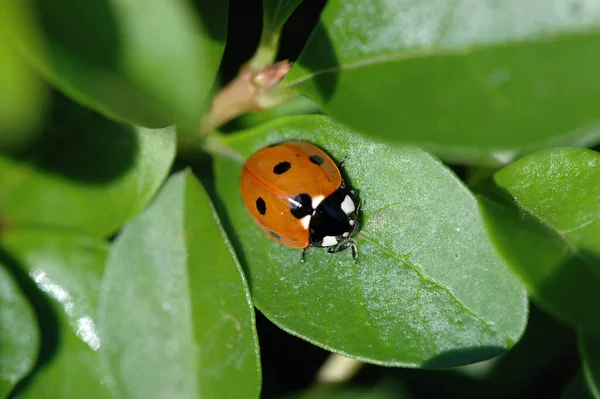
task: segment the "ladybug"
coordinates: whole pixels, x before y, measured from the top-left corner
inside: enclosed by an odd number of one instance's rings
[[[340,172],[346,158],[338,165],[323,151],[311,143],[300,141],[289,141],[262,148],[255,153],[245,162],[241,176],[241,191],[244,202],[254,221],[275,241],[292,248],[303,248],[301,261],[304,262],[306,250],[310,247],[322,247],[329,253],[336,253],[351,247],[353,260],[357,259],[357,249],[352,237],[357,231],[359,224],[358,219],[360,203],[356,206],[356,192],[346,186]]]

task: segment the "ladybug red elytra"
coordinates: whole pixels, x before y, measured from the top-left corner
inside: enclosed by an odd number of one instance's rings
[[[289,141],[262,148],[252,155],[244,164],[241,179],[241,188],[242,196],[247,208],[255,222],[267,233],[270,238],[288,247],[303,249],[301,261],[304,261],[306,249],[312,246],[325,248],[328,253],[335,253],[351,247],[355,263],[358,255],[357,249],[352,237],[357,231],[359,224],[358,218],[360,204],[356,205],[356,192],[345,185],[338,166],[326,153],[314,145],[304,141]],[[345,159],[339,165],[343,166]]]

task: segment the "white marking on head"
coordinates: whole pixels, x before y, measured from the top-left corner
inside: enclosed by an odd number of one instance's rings
[[[312,198],[312,208],[315,209],[319,206],[319,204],[323,201],[325,197],[323,195],[319,195]]]
[[[311,216],[312,215],[308,215],[300,219],[300,223],[301,223],[304,229],[308,229],[310,224]]]
[[[332,246],[337,244],[338,242],[335,236],[325,236],[323,239],[322,245],[323,247],[327,247]]]
[[[346,238],[349,236],[349,232],[345,232],[341,235]]]
[[[341,209],[348,215],[355,211],[355,205],[350,196],[346,195],[346,196],[341,204]]]
[[[349,222],[350,226],[354,226],[355,222],[354,220],[349,220]]]

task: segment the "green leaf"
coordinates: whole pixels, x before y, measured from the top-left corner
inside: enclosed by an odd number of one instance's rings
[[[101,347],[96,328],[96,300],[99,290],[103,267],[108,251],[106,243],[94,238],[46,229],[10,229],[3,233],[0,245],[31,279],[32,283],[45,295],[44,300],[38,303],[42,340],[42,352],[38,366],[26,384],[20,387],[17,393],[17,398],[113,398],[106,389],[104,382],[105,377],[101,372],[98,351]]]
[[[188,171],[172,176],[153,204],[124,228],[114,243],[107,265],[100,301],[100,322],[107,366],[113,373],[112,384],[121,397],[216,398],[258,398],[260,387],[260,365],[253,309],[240,267],[205,191]]]
[[[263,24],[266,26],[262,28],[272,32],[279,32],[284,24],[293,12],[303,0],[263,0]]]
[[[279,106],[258,112],[250,112],[242,115],[234,120],[226,126],[224,130],[231,132],[250,128],[277,118],[292,115],[296,115],[317,114],[321,113],[317,105],[311,100],[302,96],[297,96]]]
[[[45,112],[46,89],[42,82],[33,72],[14,48],[7,25],[7,16],[0,7],[0,58],[3,62],[0,62],[0,96],[0,148],[3,152],[10,151],[18,151],[27,145],[37,134]]]
[[[36,361],[39,348],[39,332],[35,313],[14,278],[6,269],[4,264],[0,261],[0,385],[0,398],[5,398],[22,378],[30,372]]]
[[[416,147],[394,147],[360,135],[321,115],[283,118],[250,131],[229,137],[229,145],[246,157],[265,145],[293,138],[311,141],[330,153],[338,160],[348,154],[349,159],[344,169],[363,202],[362,227],[356,239],[359,251],[359,265],[354,265],[348,252],[331,255],[315,248],[308,252],[306,264],[300,264],[300,251],[284,247],[271,240],[254,224],[243,203],[239,191],[240,164],[219,158],[215,164],[216,188],[236,237],[238,253],[246,266],[254,303],[270,320],[288,332],[334,352],[381,365],[415,367],[444,367],[469,363],[495,356],[515,343],[525,328],[527,305],[524,289],[510,274],[488,240],[475,199],[459,180],[436,159]]]
[[[332,0],[327,2],[319,23],[302,53],[286,79],[287,85],[320,103],[326,112],[340,121],[360,131],[395,141],[423,144],[450,158],[470,162],[511,159],[515,151],[548,145],[571,144],[591,135],[596,143],[600,138],[598,101],[600,90],[600,55],[596,50],[600,45],[600,8],[596,1],[542,0],[521,1],[437,0],[365,1],[359,0]]]
[[[270,64],[274,63],[279,49],[279,41],[282,27],[295,9],[303,0],[263,0],[263,19],[262,32],[260,42],[254,55],[248,64],[252,70],[260,70]]]
[[[72,227],[96,236],[107,236],[113,233],[127,220],[143,209],[152,198],[165,179],[175,157],[175,127],[153,130],[126,126],[112,122],[96,114],[70,116],[76,121],[73,126],[59,127],[62,136],[50,141],[40,142],[31,155],[18,160],[0,155],[0,179],[2,186],[0,193],[0,205],[3,217],[13,223],[43,224]]]
[[[200,36],[204,50],[206,74],[213,81],[217,75],[224,51],[226,42],[229,16],[229,0],[195,0],[193,3],[197,6],[199,15],[202,21],[202,25],[205,33]],[[205,87],[204,92],[207,91]]]
[[[568,384],[565,390],[561,395],[561,399],[597,399],[597,395],[595,398],[590,391],[589,387],[586,382],[582,372],[580,369],[575,375]]]
[[[64,0],[49,2],[38,0],[31,4],[13,0],[7,0],[6,8],[15,24],[26,25],[31,32],[39,32],[40,41],[32,40],[27,36],[18,38],[20,47],[31,63],[54,85],[77,101],[109,117],[147,127],[163,127],[175,122],[187,128],[197,128],[210,90],[212,86],[224,44],[212,44],[215,40],[201,26],[188,2],[184,0],[126,0],[117,2]],[[220,7],[226,11],[212,15],[219,18],[225,30],[227,2],[222,2]]]
[[[545,309],[566,323],[600,336],[600,290],[600,202],[600,154],[587,149],[558,148],[534,153],[495,173],[492,178],[477,189],[484,194],[479,199],[493,241],[514,272],[522,279],[534,299]]]
[[[582,334],[579,338],[579,345],[583,366],[583,371],[588,388],[595,398],[600,398],[600,339],[594,337],[586,336]]]

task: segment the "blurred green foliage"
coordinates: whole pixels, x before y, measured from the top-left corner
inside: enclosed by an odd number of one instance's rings
[[[23,2],[1,0],[0,9],[0,398],[383,398],[459,397],[463,398],[600,397],[600,321],[598,312],[600,285],[600,129],[600,57],[600,6],[593,0],[472,1],[300,0],[207,1],[161,0]],[[262,146],[297,138],[319,145],[337,161],[349,157],[341,173],[363,202],[358,235],[359,263],[354,265],[348,252],[331,255],[313,248],[302,265],[299,251],[274,243],[251,221],[238,191],[243,159]],[[256,87],[252,78],[266,71],[274,58],[295,61],[282,83]],[[323,361],[332,352],[359,361],[336,382],[322,378]],[[202,128],[207,117],[233,108],[238,100],[254,112],[234,116],[216,131]],[[232,82],[247,90],[224,95],[223,87]],[[250,78],[236,75],[250,59]]]

